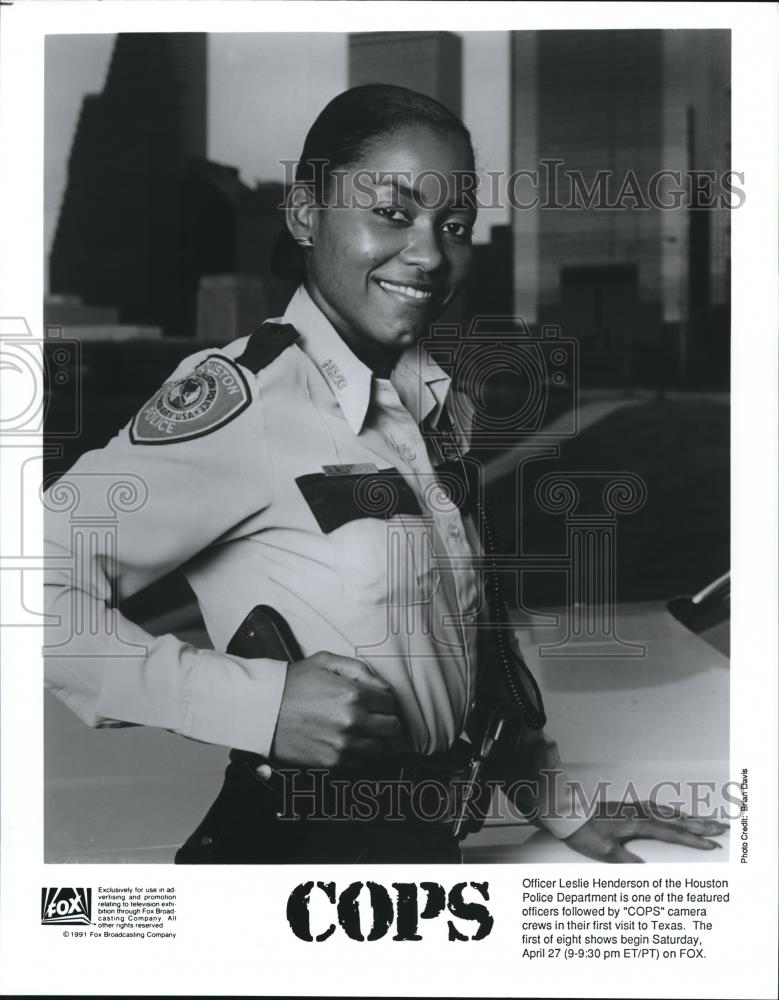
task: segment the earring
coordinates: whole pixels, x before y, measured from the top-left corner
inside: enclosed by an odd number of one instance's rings
[[[300,238],[296,238],[295,241],[298,246],[305,248],[309,248],[314,246],[313,240],[309,237],[302,237]]]

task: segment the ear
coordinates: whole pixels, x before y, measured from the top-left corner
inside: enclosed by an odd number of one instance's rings
[[[312,246],[316,241],[317,220],[315,199],[311,186],[301,183],[294,183],[286,202],[285,219],[287,227],[294,240],[304,246]]]

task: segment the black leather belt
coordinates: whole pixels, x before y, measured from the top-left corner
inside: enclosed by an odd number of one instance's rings
[[[464,794],[473,794],[466,788],[472,748],[466,740],[459,740],[448,752],[436,755],[402,754],[368,760],[357,767],[342,767],[330,769],[286,767],[262,761],[259,765],[257,755],[236,750],[231,751],[227,779],[231,779],[230,770],[238,772],[232,776],[246,786],[251,782],[258,794],[268,798],[279,821],[405,822],[416,825],[454,828]],[[475,820],[486,808],[484,802],[471,802],[468,810]],[[472,823],[462,830],[462,836],[474,828]]]

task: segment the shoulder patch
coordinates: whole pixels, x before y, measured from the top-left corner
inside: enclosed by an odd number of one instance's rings
[[[299,335],[297,330],[290,324],[265,323],[251,334],[243,352],[236,360],[255,374],[268,365],[288,347],[298,339]]]
[[[232,360],[222,355],[210,355],[188,375],[165,384],[134,418],[130,428],[130,439],[133,444],[153,445],[180,442],[204,436],[227,424],[251,404],[251,393],[244,375]]]

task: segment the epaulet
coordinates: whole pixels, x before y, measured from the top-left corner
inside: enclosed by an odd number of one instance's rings
[[[243,353],[235,360],[240,364],[255,374],[275,360],[280,354],[298,339],[299,335],[297,330],[290,324],[279,324],[266,322],[251,334]]]

